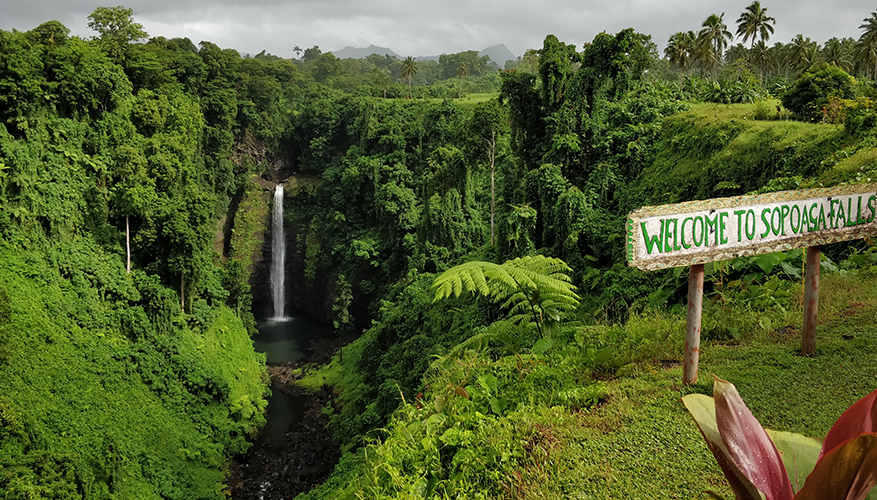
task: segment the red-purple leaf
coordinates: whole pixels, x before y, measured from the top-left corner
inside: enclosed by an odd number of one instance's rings
[[[820,458],[829,452],[835,447],[844,442],[854,438],[863,433],[877,433],[877,389],[848,408],[835,423],[824,440],[822,449],[820,453]]]
[[[694,418],[711,452],[712,452],[735,494],[736,500],[761,500],[761,496],[758,490],[734,464],[731,459],[718,431],[715,414],[715,406],[713,398],[700,394],[690,394],[681,398],[684,404]]]
[[[766,496],[767,500],[792,500],[793,494],[788,476],[779,453],[764,429],[743,402],[734,385],[715,376],[714,395],[717,425],[723,441],[733,462],[754,485]]]
[[[821,459],[807,479],[802,489],[794,500],[824,500],[828,499],[851,500],[863,500],[877,484],[877,434],[867,433],[836,446]]]

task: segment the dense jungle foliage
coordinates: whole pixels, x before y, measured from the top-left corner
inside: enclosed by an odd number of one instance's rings
[[[246,181],[250,161],[235,156],[234,135],[261,125],[256,134],[271,134],[256,105],[247,106],[259,75],[244,73],[239,55],[204,42],[199,50],[186,40],[154,40],[145,44],[131,44],[147,36],[124,9],[97,9],[90,19],[99,35],[93,41],[68,36],[68,29],[54,20],[26,32],[0,32],[0,329],[2,333],[0,487],[5,498],[224,498],[225,467],[231,456],[244,452],[264,421],[266,382],[263,356],[255,354],[248,332],[252,325],[245,271],[233,254],[222,262],[213,248],[218,222]],[[126,22],[121,28],[109,21],[117,14]],[[130,265],[126,241],[126,231],[130,231]]]
[[[0,433],[0,490],[6,498],[222,498],[227,463],[262,426],[267,386],[263,357],[253,352],[252,278],[269,210],[259,179],[288,180],[286,215],[296,278],[326,300],[324,317],[339,331],[364,330],[329,364],[302,381],[305,387],[333,384],[338,395],[325,410],[346,453],[333,477],[311,498],[460,496],[473,498],[565,496],[573,486],[563,480],[579,456],[565,451],[560,434],[577,426],[579,416],[612,398],[627,401],[638,387],[606,385],[645,361],[677,359],[686,277],[680,270],[644,274],[623,262],[626,214],[643,205],[870,180],[875,169],[873,84],[825,61],[767,75],[738,58],[698,67],[699,74],[674,55],[663,61],[650,37],[630,29],[598,35],[580,50],[549,35],[543,45],[500,71],[474,52],[445,55],[437,63],[374,56],[344,61],[313,46],[291,60],[263,53],[254,56],[183,38],[149,38],[127,8],[99,8],[89,17],[94,39],[75,38],[56,20],[27,31],[0,31]],[[795,310],[802,255],[795,251],[709,265],[704,338],[722,342],[745,342],[786,328]],[[866,243],[827,249],[825,269],[868,270],[874,255]],[[684,444],[680,453],[695,456],[689,473],[722,481],[701,443]],[[669,434],[653,451],[655,474],[672,477],[660,463],[677,439]],[[685,475],[655,491],[698,494]],[[582,440],[589,456],[608,456],[618,447]],[[650,421],[687,437],[694,424]],[[593,425],[608,432],[622,424],[620,418]]]

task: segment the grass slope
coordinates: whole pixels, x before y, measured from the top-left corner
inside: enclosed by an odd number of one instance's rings
[[[853,182],[864,182],[871,178],[877,179],[873,172],[877,166],[877,148],[873,147],[872,140],[865,140],[846,134],[842,125],[818,124],[775,119],[777,114],[770,111],[777,102],[738,105],[692,104],[691,110],[668,117],[665,122],[656,160],[644,173],[644,194],[649,204],[671,203],[685,200],[737,195],[760,189],[774,181],[776,190]]]

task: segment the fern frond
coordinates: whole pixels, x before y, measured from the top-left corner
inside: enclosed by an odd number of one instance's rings
[[[434,302],[451,296],[458,297],[464,292],[472,292],[487,296],[515,287],[515,281],[502,266],[490,262],[472,261],[454,267],[441,274],[432,285],[435,295]]]
[[[464,292],[492,296],[495,302],[501,302],[503,308],[508,310],[507,318],[515,323],[533,325],[539,330],[547,322],[562,322],[564,318],[572,316],[579,304],[579,298],[568,274],[572,270],[562,260],[541,255],[519,257],[501,264],[479,261],[468,262],[447,270],[432,283],[436,301],[452,296],[458,297]]]

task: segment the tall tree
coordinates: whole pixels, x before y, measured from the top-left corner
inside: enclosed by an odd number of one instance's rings
[[[852,70],[853,64],[851,45],[847,40],[843,40],[833,37],[824,44],[821,54],[822,61],[837,66],[849,74]]]
[[[409,100],[412,96],[412,81],[418,70],[418,66],[416,61],[413,56],[408,56],[403,60],[401,70],[401,75],[402,79],[406,82],[409,88]]]
[[[721,15],[711,14],[702,24],[702,28],[698,34],[699,40],[711,49],[706,62],[707,66],[713,70],[713,76],[715,77],[725,49],[728,45],[729,41],[733,39],[733,35],[728,31],[727,26],[723,21],[724,11]]]
[[[681,72],[684,73],[690,69],[696,60],[697,54],[697,39],[696,34],[691,30],[686,32],[679,32],[672,35],[669,40],[664,52],[670,62],[680,68]]]
[[[377,67],[375,67],[370,71],[370,75],[373,83],[377,86],[382,89],[384,98],[388,97],[387,96],[387,90],[393,82],[389,75],[387,71]]]
[[[475,143],[473,148],[481,154],[485,155],[489,165],[490,173],[491,201],[491,245],[495,244],[495,168],[498,136],[508,128],[508,118],[504,108],[496,98],[484,103],[477,104],[469,125],[469,131]]]
[[[751,67],[751,50],[747,49],[743,44],[739,43],[729,47],[725,54],[725,62],[731,64],[735,63],[738,59],[745,59],[749,61]]]
[[[799,73],[804,71],[818,61],[819,49],[818,44],[808,37],[804,37],[799,33],[792,41],[788,48],[789,65]]]
[[[863,19],[864,22],[859,27],[863,32],[859,39],[859,58],[862,63],[869,66],[873,63],[873,71],[867,71],[875,78],[877,78],[877,11],[871,13],[870,17]]]
[[[767,8],[762,8],[759,1],[755,0],[746,8],[737,21],[738,27],[736,35],[743,37],[743,44],[751,37],[750,51],[754,48],[755,43],[757,38],[766,43],[774,32],[773,24],[777,21],[772,17],[767,15]],[[751,51],[750,53],[750,66],[752,62]]]
[[[770,48],[770,59],[777,74],[783,72],[787,79],[790,67],[790,45],[781,42],[777,42],[772,46]]]
[[[773,52],[762,39],[753,46],[751,50],[751,61],[759,70],[760,77],[763,79],[765,70],[769,70],[773,63]]]
[[[126,53],[128,44],[148,38],[148,35],[141,24],[134,22],[132,9],[116,6],[118,7],[98,7],[89,17],[88,27],[99,33],[99,40],[101,44],[111,57],[118,60],[123,59]]]

